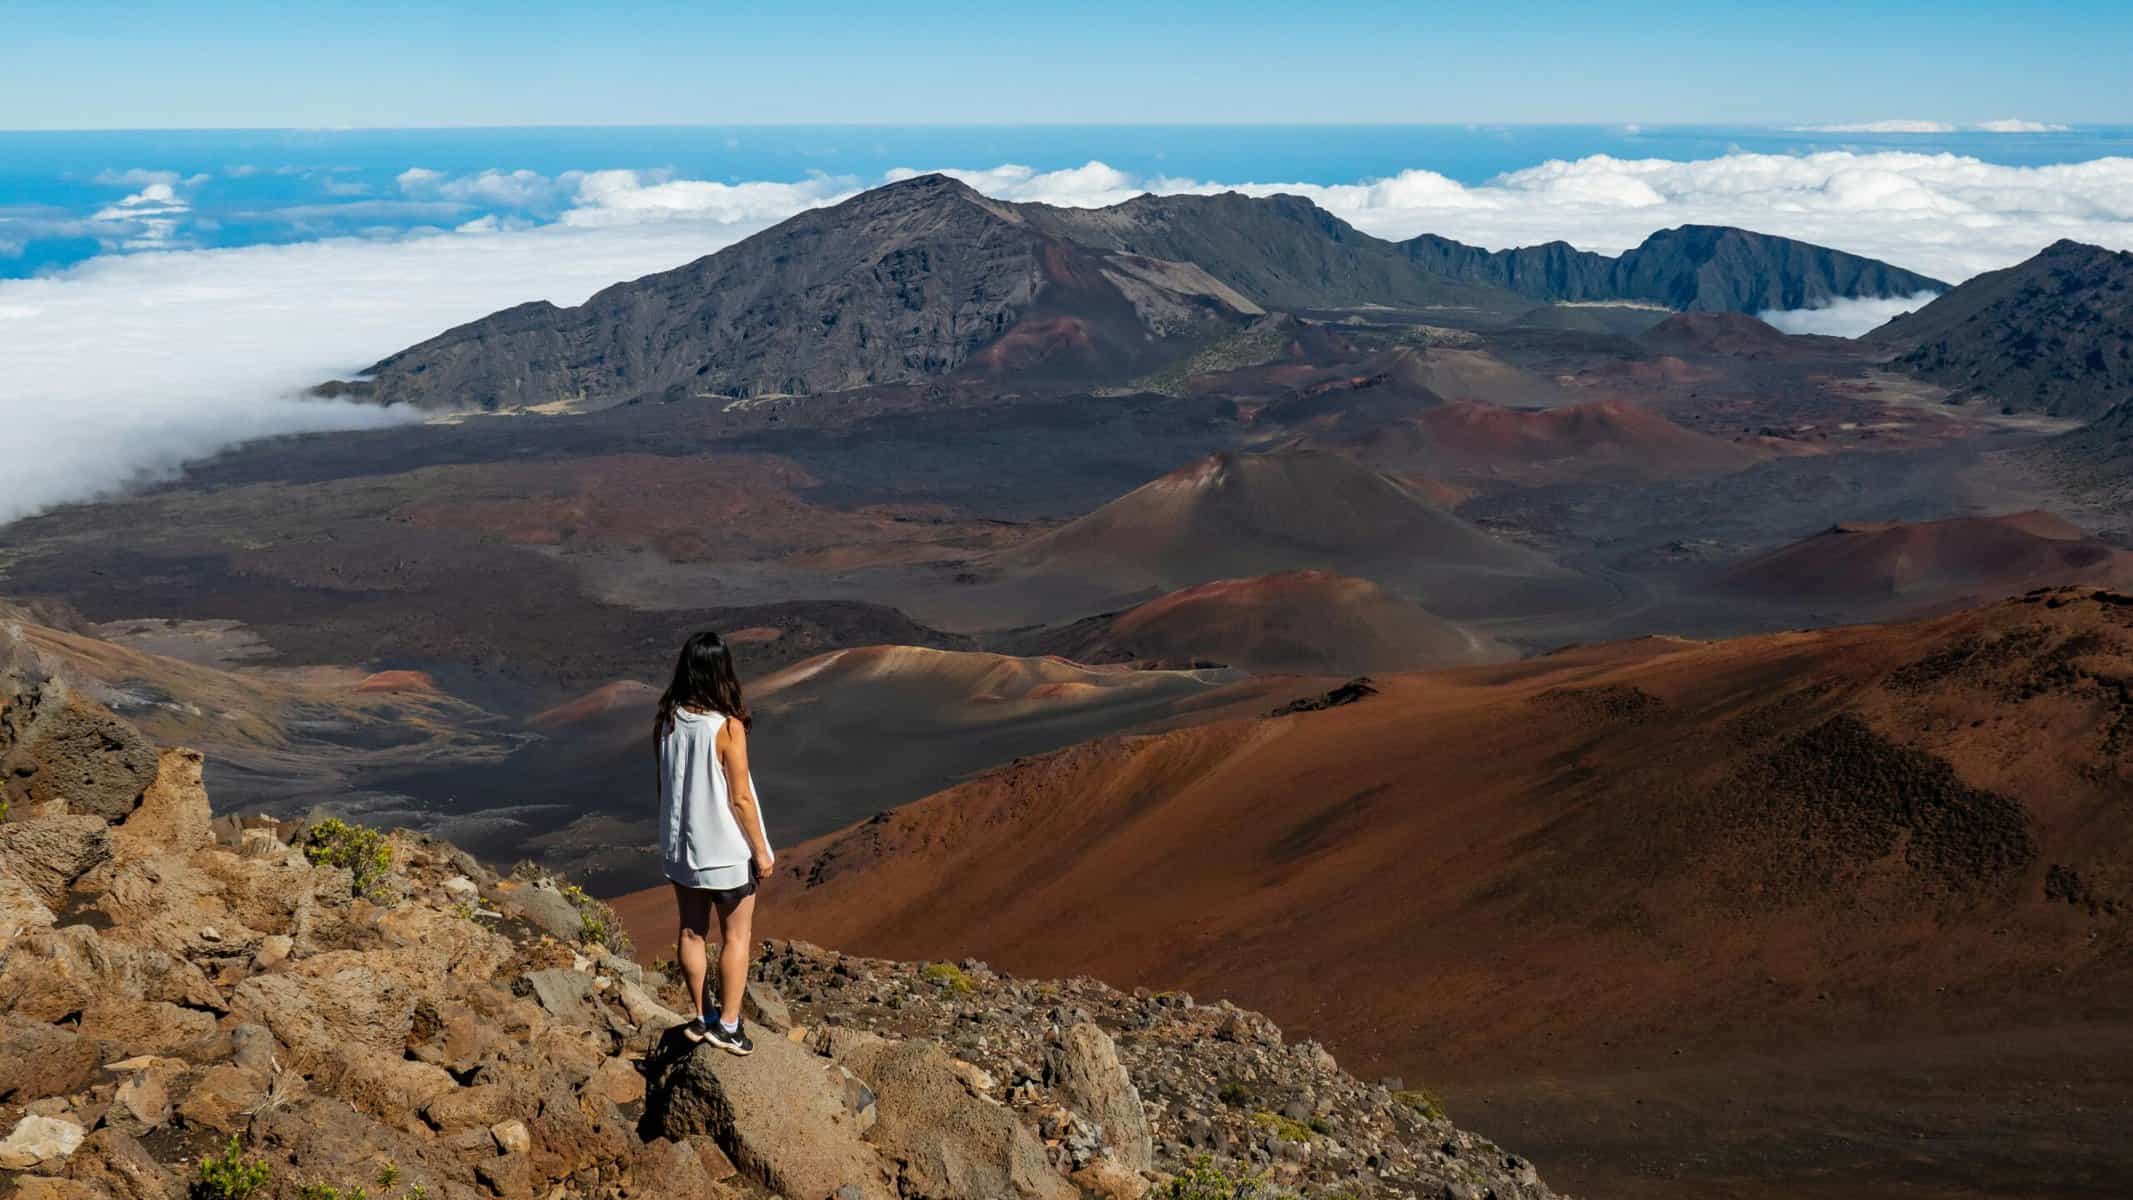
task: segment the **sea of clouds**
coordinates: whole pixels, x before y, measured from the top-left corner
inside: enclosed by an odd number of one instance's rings
[[[399,205],[446,219],[474,203],[496,210],[446,227],[276,246],[110,254],[50,277],[0,281],[0,415],[25,449],[0,476],[0,521],[158,477],[237,442],[275,434],[361,427],[406,418],[400,413],[299,397],[305,385],[347,373],[439,330],[530,298],[575,304],[602,285],[682,264],[807,208],[835,203],[868,186],[921,173],[917,167],[870,179],[822,175],[791,181],[720,182],[623,169],[545,175],[516,169],[452,175],[413,165],[396,180],[400,196],[346,202]],[[1688,223],[1731,224],[1869,255],[1952,282],[2019,261],[2060,237],[2133,249],[2133,157],[2051,166],[2004,166],[1953,154],[1833,151],[1802,155],[1738,153],[1692,162],[1594,157],[1544,163],[1471,186],[1421,168],[1351,185],[1136,177],[1097,161],[1066,170],[938,168],[997,198],[1079,206],[1109,205],[1147,191],[1302,194],[1368,233],[1392,239],[1430,232],[1493,248],[1563,239],[1585,249],[1619,253],[1658,229]],[[105,182],[129,190],[84,225],[106,227],[116,247],[151,247],[188,213],[186,191],[200,180],[140,166],[113,166]],[[1765,315],[1788,330],[1853,335],[1923,301],[1918,297]]]

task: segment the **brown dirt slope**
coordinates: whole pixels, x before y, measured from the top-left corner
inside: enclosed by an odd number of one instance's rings
[[[1176,591],[1119,613],[1096,617],[1028,637],[1031,648],[1084,662],[1217,663],[1256,673],[1340,675],[1443,667],[1513,657],[1506,648],[1435,616],[1373,582],[1307,569],[1248,579],[1215,581]]]
[[[1094,742],[1010,766],[788,854],[776,928],[884,954],[978,956],[1017,971],[1089,972],[1117,982],[1221,991],[1260,1004],[1369,1068],[1421,1069],[1450,1084],[1528,1067],[1564,1070],[1848,1036],[1921,1035],[2124,1011],[2133,936],[2133,819],[2133,597],[2068,589],[1908,626],[1848,628],[1705,644],[1652,639],[1437,675],[1382,678],[1380,694],[1326,711]]]
[[[1529,484],[1592,480],[1642,482],[1739,471],[1769,457],[1767,450],[1688,430],[1656,412],[1626,401],[1608,399],[1537,411],[1456,402],[1364,432],[1351,443],[1360,460],[1384,470],[1417,471],[1448,479],[1500,479]]]
[[[1916,607],[1996,599],[2040,586],[2066,584],[2123,585],[2133,581],[2133,554],[2087,536],[2081,529],[2048,512],[2032,511],[1993,517],[1966,517],[1919,523],[1846,523],[1736,565],[1722,576],[1722,586],[1737,593],[1776,603],[1854,603],[1899,602]]]
[[[1534,550],[1492,536],[1434,505],[1415,489],[1332,451],[1287,448],[1265,453],[1220,453],[1157,479],[1087,515],[1024,543],[978,560],[976,579],[996,585],[945,599],[969,607],[981,601],[991,613],[1018,611],[1026,624],[1073,619],[1192,585],[1298,569],[1318,569],[1366,578],[1394,588],[1432,611],[1451,618],[1564,608],[1592,602],[1592,586]]]

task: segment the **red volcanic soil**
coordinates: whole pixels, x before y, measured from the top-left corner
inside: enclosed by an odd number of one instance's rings
[[[1382,468],[1422,470],[1453,477],[1504,477],[1532,483],[1606,479],[1646,481],[1737,471],[1770,457],[1764,450],[1689,431],[1656,412],[1622,400],[1601,400],[1545,410],[1519,410],[1472,403],[1452,403],[1365,433],[1354,441],[1359,459]]]
[[[649,712],[661,689],[636,681],[623,680],[607,684],[576,698],[538,713],[527,721],[534,728],[553,729],[577,725],[623,709],[640,715]]]
[[[1292,448],[1263,454],[1220,453],[1165,476],[1031,542],[994,556],[994,563],[1021,573],[1063,574],[1109,580],[1122,587],[1176,587],[1303,566],[1325,567],[1397,556],[1441,564],[1505,570],[1547,570],[1547,561],[1532,551],[1495,539],[1431,504],[1409,488],[1340,454]]]
[[[885,559],[902,554],[905,543],[969,542],[982,546],[998,534],[979,522],[940,521],[935,511],[924,521],[898,521],[903,512],[892,508],[845,510],[810,504],[794,493],[820,482],[795,464],[773,456],[716,454],[683,456],[628,454],[513,463],[471,464],[409,472],[409,491],[424,498],[401,507],[394,516],[419,528],[472,529],[521,545],[652,549],[671,561],[771,559],[864,544]]]
[[[2092,538],[2077,527],[2047,512],[2034,511],[1994,517],[1964,517],[1924,523],[1844,524],[1734,566],[1720,580],[1726,589],[1772,603],[1903,603],[1920,606],[1995,599],[2042,586],[2069,584],[2119,585],[2133,583],[2133,554]]]
[[[1216,662],[1256,673],[1339,675],[1421,669],[1505,659],[1516,655],[1500,645],[1438,618],[1375,583],[1320,571],[1295,571],[1251,579],[1219,581],[1182,589],[1122,612],[1078,622],[1037,639],[1037,648],[1084,662]]]
[[[354,690],[359,693],[392,692],[414,692],[428,694],[441,694],[441,690],[433,677],[427,672],[403,669],[382,671],[371,674],[359,682]]]
[[[1774,358],[1791,353],[1793,344],[1789,335],[1753,317],[1740,313],[1689,312],[1675,314],[1640,335],[1638,340],[1648,347],[1666,352],[1748,357]],[[1811,349],[1811,339],[1800,339],[1801,350]]]
[[[2133,597],[2066,590],[1909,625],[1846,628],[1703,644],[1656,639],[1572,650],[1518,664],[1380,679],[1381,694],[1329,710],[1097,741],[994,770],[958,787],[789,852],[761,913],[766,928],[856,952],[911,958],[976,956],[1019,974],[1093,974],[1123,986],[1180,987],[1265,1008],[1297,1036],[1319,1037],[1358,1073],[1396,1072],[1478,1103],[1514,1081],[1615,1078],[1611,1104],[1555,1131],[1566,1142],[1612,1130],[1688,1173],[1730,1170],[1635,1117],[1644,1096],[1623,1073],[1824,1050],[1864,1071],[1870,1056],[1839,1051],[1947,1038],[1980,1049],[2003,1031],[2133,1018],[2133,697]],[[1975,1185],[1959,1145],[1921,1141],[1890,1150],[1826,1130],[1815,1161],[1872,1153],[1951,1184],[1904,1194],[1956,1195]],[[1946,1089],[1904,1120],[2000,1120],[2005,1099],[1943,1054]],[[1772,1101],[1740,1070],[1678,1089],[1756,1121]],[[627,906],[643,946],[666,940],[664,897],[653,892]],[[1814,1123],[1832,1098],[1794,1094],[1787,1119]],[[2059,1039],[2060,1066],[2088,1070],[2084,1040]],[[1894,1050],[1877,1088],[1919,1063]],[[1788,1194],[1691,1187],[1675,1195]],[[2123,1140],[2085,1148],[2082,1170]],[[1775,1144],[1807,1126],[1750,1139]]]

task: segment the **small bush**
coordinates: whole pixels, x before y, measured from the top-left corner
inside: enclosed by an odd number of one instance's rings
[[[198,1165],[198,1176],[188,1190],[188,1200],[247,1200],[265,1189],[270,1182],[270,1168],[263,1159],[246,1157],[239,1136],[231,1135],[223,1154],[204,1157]]]
[[[1232,1173],[1215,1166],[1210,1158],[1203,1156],[1195,1159],[1191,1164],[1156,1191],[1149,1194],[1156,1200],[1265,1200],[1279,1194],[1272,1190],[1267,1176],[1260,1173]]]
[[[1394,1098],[1429,1120],[1446,1120],[1444,1107],[1437,1096],[1425,1089],[1416,1088],[1394,1092]]]
[[[1256,1098],[1254,1091],[1241,1081],[1231,1080],[1222,1084],[1218,1091],[1218,1098],[1224,1105],[1234,1108],[1242,1108],[1251,1106]]]
[[[1270,1111],[1261,1110],[1251,1115],[1254,1123],[1273,1132],[1281,1140],[1292,1142],[1308,1142],[1314,1134],[1311,1127],[1301,1122]]]
[[[393,897],[389,882],[392,875],[393,853],[390,839],[380,831],[329,817],[309,827],[305,833],[303,852],[313,865],[345,868],[351,871],[356,893],[376,902],[389,902]]]
[[[585,944],[603,948],[622,958],[634,958],[635,949],[616,913],[606,904],[592,897],[579,886],[558,881],[562,894],[575,907],[584,923],[581,939]]]
[[[948,962],[938,962],[927,965],[923,970],[923,977],[937,986],[956,995],[969,995],[975,991],[975,986],[968,975],[956,964]]]

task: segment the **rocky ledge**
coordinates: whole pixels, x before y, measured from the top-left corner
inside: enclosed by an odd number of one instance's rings
[[[1321,1047],[1288,1043],[1263,1016],[1174,994],[1124,994],[1092,981],[1017,981],[974,963],[900,964],[845,956],[801,943],[767,943],[748,995],[758,1051],[742,1059],[679,1037],[679,988],[630,957],[610,913],[570,886],[528,871],[502,876],[448,844],[327,821],[266,827],[212,817],[196,752],[148,748],[135,730],[64,688],[18,647],[0,641],[0,761],[9,768],[0,838],[0,1197],[231,1200],[558,1200],[563,1197],[786,1197],[790,1200],[1347,1196],[1548,1198],[1530,1165],[1447,1123],[1423,1094],[1350,1079]]]

